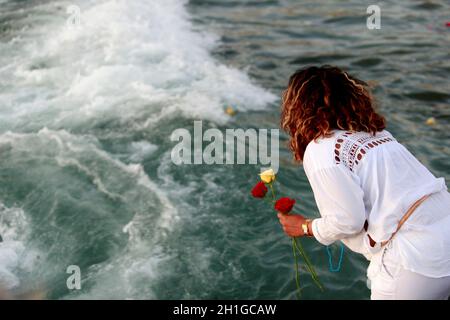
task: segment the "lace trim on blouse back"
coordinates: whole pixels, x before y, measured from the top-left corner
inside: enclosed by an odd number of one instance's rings
[[[338,135],[335,140],[335,147],[334,151],[336,164],[343,163],[352,172],[362,159],[369,151],[371,149],[388,142],[396,141],[391,134],[385,131],[377,133],[376,137],[370,133],[364,132],[352,132],[348,131]]]

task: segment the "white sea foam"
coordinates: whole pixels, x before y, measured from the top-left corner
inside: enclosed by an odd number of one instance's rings
[[[122,231],[128,236],[127,246],[120,252],[112,254],[107,261],[94,265],[83,271],[83,281],[91,281],[89,290],[79,294],[75,292],[69,297],[82,298],[148,298],[157,297],[152,284],[172,272],[171,264],[177,251],[169,248],[170,237],[179,225],[182,204],[174,204],[171,199],[178,192],[189,192],[189,187],[178,186],[179,190],[169,196],[167,189],[157,186],[146,173],[141,163],[161,147],[144,140],[128,142],[127,157],[121,158],[104,151],[91,129],[109,122],[113,124],[105,134],[125,135],[127,130],[157,130],[162,120],[178,117],[208,119],[222,124],[230,118],[223,111],[224,105],[232,105],[240,111],[263,109],[276,99],[274,95],[254,83],[245,72],[225,65],[214,58],[211,53],[219,38],[194,26],[186,9],[187,0],[96,0],[45,2],[25,8],[22,20],[13,22],[24,26],[12,31],[12,41],[0,43],[0,150],[4,150],[13,159],[25,159],[37,165],[28,171],[42,177],[39,165],[46,170],[45,174],[56,175],[72,170],[83,179],[81,183],[92,183],[97,191],[108,198],[126,203],[125,216],[132,216],[123,225]],[[21,258],[28,249],[23,239],[10,237],[2,244],[7,250],[0,254],[0,271],[9,287],[18,286],[20,281],[15,270],[28,264],[31,259]],[[70,3],[81,7],[81,29],[66,29],[66,7]],[[188,253],[200,273],[205,271],[209,262],[208,251],[194,245]],[[71,246],[69,237],[67,243],[57,243],[59,249]],[[47,268],[54,272],[65,267],[57,265]]]
[[[245,72],[227,66],[214,59],[210,53],[213,47],[217,45],[217,37],[201,30],[192,23],[185,7],[187,0],[162,0],[142,1],[111,0],[95,1],[82,0],[69,2],[81,6],[81,28],[67,28],[65,21],[68,17],[62,4],[49,3],[40,5],[39,10],[48,11],[49,23],[32,25],[32,29],[17,33],[17,41],[0,44],[0,51],[6,53],[0,60],[5,67],[0,70],[1,84],[4,90],[0,93],[0,122],[4,116],[5,125],[18,124],[28,127],[80,127],[117,118],[122,123],[130,123],[139,128],[152,127],[162,118],[180,115],[191,118],[207,118],[221,123],[229,119],[222,109],[225,104],[230,104],[242,111],[263,108],[275,100],[275,96],[253,83]],[[14,53],[14,59],[7,58]]]
[[[8,146],[13,149],[22,154],[28,152],[29,157],[37,156],[51,161],[52,157],[58,166],[63,167],[72,166],[89,178],[99,191],[112,198],[121,198],[125,200],[126,194],[124,195],[119,182],[127,179],[135,181],[136,186],[143,188],[152,194],[157,196],[164,209],[159,212],[160,216],[160,221],[159,226],[163,229],[169,229],[171,224],[169,220],[174,218],[177,214],[176,210],[163,192],[150,179],[140,164],[125,164],[99,148],[97,139],[91,135],[76,136],[64,130],[55,131],[45,128],[36,133],[16,133],[10,132],[0,135],[0,146]],[[153,145],[141,141],[137,146],[147,151],[154,150]],[[103,165],[96,165],[96,163],[103,163]],[[99,169],[104,166],[103,170]],[[114,172],[114,176],[110,175]]]
[[[121,229],[128,237],[127,245],[118,255],[113,255],[104,263],[92,266],[87,270],[83,270],[86,280],[93,279],[95,284],[88,292],[84,291],[80,296],[72,295],[78,298],[122,298],[153,297],[151,286],[140,286],[138,279],[145,278],[147,282],[156,279],[166,272],[161,265],[171,258],[161,247],[178,223],[180,219],[177,208],[171,202],[166,193],[153,182],[145,172],[141,164],[126,164],[100,149],[96,138],[88,135],[76,136],[64,130],[55,131],[45,128],[36,133],[14,133],[10,132],[0,135],[0,146],[10,145],[8,152],[10,156],[20,155],[29,159],[36,159],[45,164],[56,164],[52,172],[57,175],[66,168],[75,168],[79,174],[88,178],[99,192],[114,200],[119,200],[127,206],[127,210],[136,212]],[[11,242],[15,235],[23,232],[15,232],[16,228],[5,229],[7,246],[0,247],[0,271],[5,284],[9,287],[17,286],[19,281],[13,270],[27,261],[19,259],[25,248],[22,242]],[[141,141],[137,146],[144,149],[153,149],[151,145]],[[61,243],[60,246],[70,246],[72,243]],[[47,275],[48,280],[52,275]]]
[[[3,240],[0,244],[0,290],[10,290],[16,288],[20,285],[20,280],[17,274],[18,270],[28,270],[32,267],[35,254],[31,251],[26,249],[26,241],[29,229],[27,218],[23,210],[15,207],[9,208],[0,203],[0,234]]]
[[[153,144],[146,141],[135,141],[137,142],[132,142],[129,148],[129,154],[130,152],[129,160],[134,163],[139,163],[141,162],[155,152],[158,148],[158,146]]]

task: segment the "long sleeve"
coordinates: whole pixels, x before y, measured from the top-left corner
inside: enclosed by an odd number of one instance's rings
[[[368,250],[367,245],[367,241],[366,243],[365,238],[367,238],[367,234],[364,230],[359,233],[342,239],[341,240],[347,247],[354,252],[359,253],[365,256],[367,260],[371,260],[372,254],[372,252]]]
[[[363,192],[358,183],[358,177],[350,172],[346,167],[340,166],[334,166],[317,170],[309,174],[307,173],[321,217],[313,221],[312,226],[314,235],[319,242],[325,245],[329,245],[337,240],[341,240],[355,236],[363,230],[364,223],[366,219],[363,198]]]

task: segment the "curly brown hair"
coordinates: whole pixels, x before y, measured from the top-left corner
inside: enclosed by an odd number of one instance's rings
[[[281,127],[291,135],[289,145],[297,161],[302,161],[307,146],[310,141],[325,137],[329,137],[335,129],[354,131],[362,131],[375,134],[386,127],[386,119],[375,111],[375,104],[367,84],[336,67],[325,65],[320,67],[308,67],[297,71],[290,77],[288,87],[283,93],[282,98]]]

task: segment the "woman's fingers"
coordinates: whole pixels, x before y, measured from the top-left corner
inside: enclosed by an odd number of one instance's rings
[[[277,216],[278,217],[280,221],[288,221],[288,219],[292,216],[289,214],[278,213]]]
[[[297,233],[295,229],[283,227],[283,229],[284,233],[288,236],[293,237],[297,236]]]
[[[279,221],[281,225],[285,226],[289,224],[288,221],[285,217],[281,216],[280,218],[279,216]]]
[[[292,217],[294,216],[288,214],[278,213],[277,216],[279,219],[280,223],[284,224],[288,224],[292,221]]]
[[[303,216],[295,214],[296,215],[291,215],[279,213],[277,215],[282,226],[284,232],[289,236],[294,237],[301,236],[302,234],[301,224],[304,220]]]

